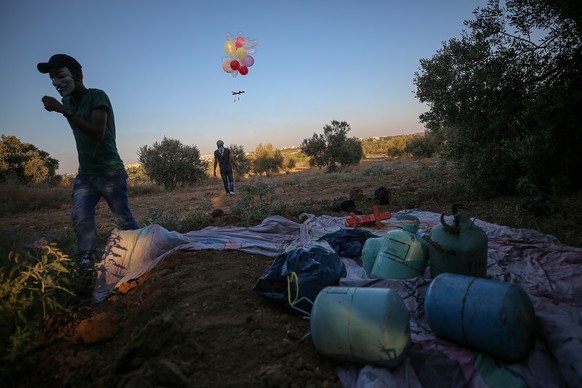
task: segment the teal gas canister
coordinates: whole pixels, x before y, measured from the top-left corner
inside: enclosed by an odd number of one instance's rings
[[[484,278],[448,273],[442,273],[432,280],[427,290],[424,304],[425,316],[430,328],[437,336],[512,362],[520,361],[531,349],[535,340],[536,324],[534,308],[526,292],[517,285]]]
[[[378,237],[376,238],[368,238],[365,242],[362,251],[361,255],[363,268],[365,269],[366,273],[370,276],[371,271],[376,260],[379,252],[382,246],[384,240],[383,237]]]
[[[474,223],[477,216],[475,209],[461,204],[453,204],[452,209],[454,220],[452,225],[445,221],[443,212],[440,219],[441,223],[432,228],[429,234],[425,235],[429,248],[429,256],[431,277],[434,278],[442,273],[453,273],[472,276],[487,277],[487,263],[488,239],[484,231]],[[459,211],[466,210],[472,213],[473,219]]]
[[[420,223],[418,218],[410,215],[401,215],[396,218],[402,221],[413,221],[410,223],[402,223],[402,230],[393,230],[388,232],[383,238],[383,243],[370,273],[370,277],[374,278],[393,279],[407,279],[419,276],[423,276],[426,268],[429,256],[427,244],[418,232]]]
[[[318,293],[311,310],[310,321],[311,336],[315,347],[322,355],[340,360],[392,367],[398,365],[404,358],[411,343],[409,311],[396,291],[386,288],[352,287],[327,287]]]

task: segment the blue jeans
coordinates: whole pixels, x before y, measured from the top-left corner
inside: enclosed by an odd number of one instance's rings
[[[229,192],[234,192],[234,180],[232,168],[228,168],[220,169],[220,173],[224,186],[224,188],[227,194],[231,193]]]
[[[78,258],[82,259],[97,260],[95,213],[96,207],[102,196],[107,202],[110,209],[119,221],[118,229],[127,230],[139,229],[139,225],[134,218],[129,207],[127,184],[127,174],[124,168],[104,175],[90,175],[78,174],[75,180],[72,193],[72,200],[73,204],[71,216],[77,240],[77,250]]]

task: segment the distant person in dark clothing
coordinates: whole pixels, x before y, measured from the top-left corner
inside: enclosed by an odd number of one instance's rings
[[[77,258],[80,269],[89,275],[94,273],[94,263],[98,260],[95,217],[95,209],[101,198],[105,198],[111,210],[119,222],[119,229],[129,230],[140,229],[129,207],[127,181],[128,177],[116,146],[116,129],[113,110],[110,100],[103,90],[84,87],[82,67],[74,58],[64,54],[56,54],[51,57],[48,62],[38,63],[37,67],[40,72],[49,75],[53,85],[61,96],[61,102],[50,96],[42,96],[43,107],[48,111],[62,114],[67,121],[75,138],[79,164],[78,172],[72,190],[72,219],[77,241]]]
[[[235,183],[233,176],[233,166],[236,167],[236,163],[234,160],[230,149],[224,147],[224,143],[222,140],[218,140],[216,144],[217,144],[217,150],[214,151],[214,176],[216,176],[216,169],[218,164],[220,169],[220,173],[224,186],[225,191],[227,195],[235,195],[234,188]]]

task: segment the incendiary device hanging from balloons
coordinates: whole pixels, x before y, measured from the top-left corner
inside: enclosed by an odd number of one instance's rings
[[[222,68],[226,73],[230,73],[233,77],[237,77],[239,73],[242,75],[246,75],[249,73],[249,69],[255,62],[253,55],[256,51],[257,40],[246,37],[242,32],[238,32],[235,38],[231,33],[227,32],[226,35],[226,40],[224,44],[224,51],[228,56],[222,58]]]

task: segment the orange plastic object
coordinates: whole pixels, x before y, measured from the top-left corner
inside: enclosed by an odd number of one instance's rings
[[[373,214],[361,215],[356,215],[354,212],[350,213],[350,218],[346,219],[345,222],[346,226],[351,227],[355,227],[375,222],[377,229],[382,229],[382,225],[380,221],[391,218],[391,212],[380,212],[377,205],[373,205]]]

